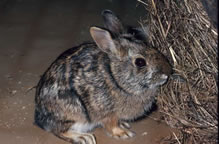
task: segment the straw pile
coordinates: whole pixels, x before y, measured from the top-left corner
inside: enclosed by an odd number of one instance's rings
[[[173,137],[164,138],[160,143],[166,143],[170,144],[177,143],[183,144],[198,143],[217,143],[218,131],[218,116],[217,105],[218,101],[217,97],[218,91],[217,87],[218,71],[217,59],[218,57],[217,53],[218,51],[217,46],[218,42],[217,37],[217,30],[212,27],[209,19],[200,1],[198,0],[139,0],[137,1],[144,5],[147,11],[148,19],[140,21],[142,25],[146,24],[149,25],[150,35],[150,40],[152,45],[157,48],[168,58],[174,69],[175,73],[170,81],[161,89],[161,93],[157,99],[160,113],[161,113],[161,119],[163,120],[169,125],[178,129],[179,133],[173,133]]]

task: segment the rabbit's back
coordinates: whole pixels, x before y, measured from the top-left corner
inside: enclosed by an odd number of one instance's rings
[[[48,98],[44,95],[53,94],[55,94],[52,96],[59,96],[59,98],[64,98],[69,95],[62,95],[62,91],[65,91],[75,89],[74,84],[79,81],[83,83],[84,78],[82,78],[82,74],[84,77],[86,72],[93,68],[93,72],[94,72],[94,68],[96,65],[96,61],[95,56],[99,55],[100,51],[96,49],[94,44],[84,44],[77,47],[72,48],[66,51],[59,56],[51,65],[43,75],[40,80],[37,86],[36,96],[43,98],[41,99]]]
[[[107,63],[109,59],[107,58],[106,54],[102,52],[98,49],[94,43],[90,43],[88,44],[83,44],[77,47],[72,48],[66,51],[57,58],[51,65],[43,75],[40,80],[37,86],[35,101],[36,102],[35,123],[42,127],[42,128],[50,130],[50,127],[54,127],[56,126],[51,126],[52,120],[48,122],[49,118],[47,117],[53,117],[50,119],[57,120],[80,121],[85,123],[91,121],[97,121],[103,117],[103,115],[107,115],[112,110],[113,102],[112,98],[108,96],[106,89],[106,83],[104,79],[104,74],[105,72],[102,63]],[[48,121],[44,121],[46,116]]]

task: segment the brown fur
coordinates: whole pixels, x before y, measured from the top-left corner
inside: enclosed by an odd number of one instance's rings
[[[95,43],[85,43],[77,47],[72,48],[66,51],[62,54],[54,61],[41,78],[37,86],[35,102],[36,102],[35,111],[35,123],[40,127],[55,134],[59,137],[65,140],[77,143],[96,144],[94,136],[88,132],[98,126],[103,126],[112,137],[119,138],[126,138],[133,137],[134,133],[127,129],[119,127],[119,124],[127,120],[134,120],[142,116],[145,112],[149,111],[155,98],[157,89],[166,82],[171,72],[171,67],[163,55],[156,50],[152,48],[144,41],[146,34],[144,36],[138,27],[138,29],[124,27],[117,17],[110,10],[106,10],[102,13],[105,23],[105,28],[91,27],[90,32]]]

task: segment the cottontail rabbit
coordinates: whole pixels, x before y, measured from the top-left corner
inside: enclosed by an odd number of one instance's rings
[[[150,109],[155,97],[157,89],[166,82],[171,72],[171,67],[168,62],[161,53],[151,47],[145,42],[147,35],[139,28],[124,27],[120,20],[109,10],[103,10],[102,15],[104,20],[105,28],[95,27],[90,27],[90,33],[95,43],[85,43],[77,47],[74,47],[61,54],[51,65],[42,76],[37,86],[35,101],[35,124],[47,131],[51,132],[56,136],[72,143],[89,144],[96,144],[95,137],[89,132],[98,126],[103,127],[110,136],[117,138],[126,138],[133,137],[134,133],[128,130],[129,125],[124,121],[133,120],[141,116]]]

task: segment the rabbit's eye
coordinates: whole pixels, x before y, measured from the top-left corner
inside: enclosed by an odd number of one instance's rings
[[[145,65],[146,67],[146,62],[144,58],[136,58],[135,61],[135,65],[140,68],[144,67]]]

